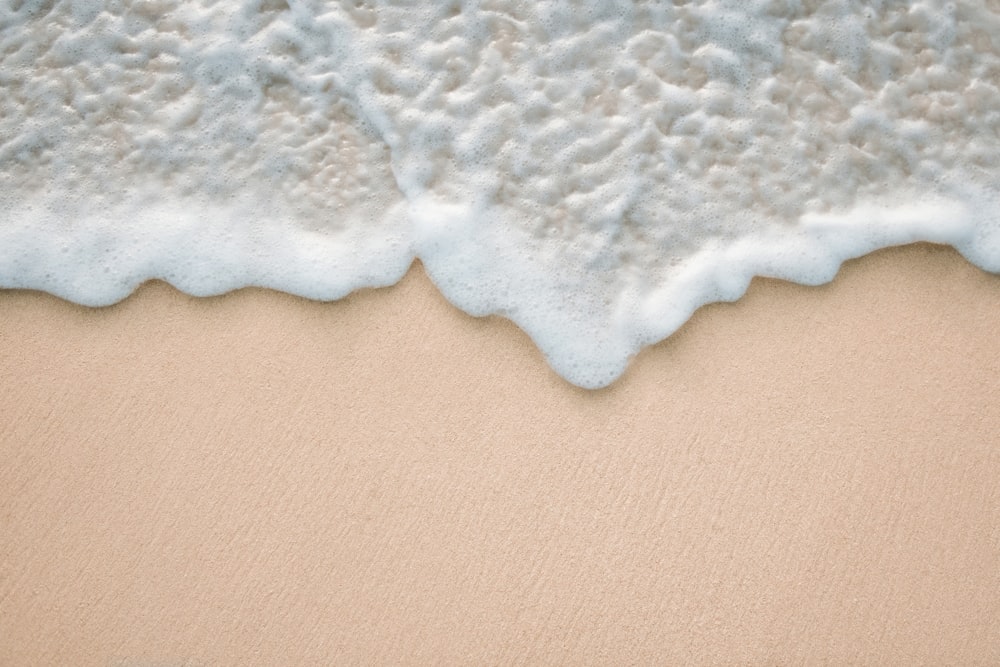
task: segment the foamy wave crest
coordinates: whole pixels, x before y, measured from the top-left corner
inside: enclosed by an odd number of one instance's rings
[[[582,387],[600,387],[616,379],[636,350],[668,336],[705,302],[738,299],[756,274],[815,284],[831,280],[842,261],[888,245],[924,240],[951,244],[983,269],[1000,272],[1000,5],[995,1],[710,0],[685,2],[605,0],[321,1],[11,0],[0,9],[0,286],[43,290],[94,306],[120,300],[146,279],[161,278],[196,296],[257,284],[320,299],[336,299],[359,287],[392,284],[417,256],[446,297],[469,314],[504,314],[528,331],[558,373]]]

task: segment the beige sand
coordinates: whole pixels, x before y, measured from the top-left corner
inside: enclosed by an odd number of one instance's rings
[[[1000,280],[968,265],[950,250],[925,245],[886,251],[849,264],[834,284],[815,289],[758,279],[740,304],[705,307],[678,335],[641,355],[621,382],[597,394],[574,389],[550,372],[524,334],[503,320],[470,318],[444,302],[417,266],[399,286],[324,305],[258,289],[200,301],[153,283],[119,306],[93,311],[35,293],[0,292],[0,665],[679,663],[1000,663]]]

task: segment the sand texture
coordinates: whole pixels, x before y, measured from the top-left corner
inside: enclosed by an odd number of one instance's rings
[[[848,264],[834,283],[816,289],[758,278],[743,301],[703,308],[678,334],[640,354],[624,377],[605,391],[578,390],[555,375],[525,334],[503,319],[473,319],[446,303],[417,264],[398,286],[323,304],[257,288],[200,300],[153,282],[119,305],[95,311],[35,292],[0,291],[0,665],[542,664],[998,664],[1000,656],[1000,281],[944,248],[920,245],[884,251]]]

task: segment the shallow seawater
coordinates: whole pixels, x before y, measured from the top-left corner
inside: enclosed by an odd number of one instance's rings
[[[417,256],[449,301],[472,314],[502,313],[526,330],[558,373],[583,387],[612,383],[636,351],[671,334],[702,304],[740,297],[754,274],[816,284],[831,280],[842,261],[885,246],[921,240],[949,243],[983,269],[1000,272],[1000,3],[996,0],[850,2],[846,0],[584,1],[173,1],[12,0],[0,6],[0,286],[39,289],[91,306],[115,302],[148,278],[161,278],[196,296],[258,284],[318,299],[336,299],[359,287],[394,284]]]

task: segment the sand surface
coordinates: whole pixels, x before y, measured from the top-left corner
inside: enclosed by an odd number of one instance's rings
[[[212,299],[194,299],[156,282],[114,307],[93,311],[39,293],[0,291],[0,665],[551,664],[999,663],[1000,639],[1000,280],[969,265],[950,249],[921,245],[884,251],[846,265],[836,282],[817,289],[758,279],[742,302],[703,308],[677,335],[640,355],[620,382],[598,393],[575,389],[552,373],[524,334],[499,318],[473,319],[445,303],[417,264],[401,284],[325,305],[255,288]]]

